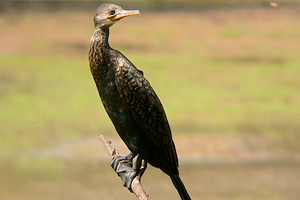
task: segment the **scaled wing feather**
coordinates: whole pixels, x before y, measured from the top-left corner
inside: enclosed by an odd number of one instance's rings
[[[116,80],[116,85],[120,95],[127,108],[131,109],[134,119],[143,129],[145,133],[152,143],[153,143],[160,153],[165,154],[166,159],[177,169],[178,163],[175,147],[172,139],[171,132],[163,107],[159,99],[148,81],[144,77],[142,73],[134,66],[130,63],[125,62],[118,66],[115,74]]]

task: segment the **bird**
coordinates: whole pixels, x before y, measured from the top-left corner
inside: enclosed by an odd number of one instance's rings
[[[132,179],[136,176],[136,172],[140,169],[141,160],[155,167],[160,169],[170,177],[181,198],[185,200],[191,199],[179,175],[178,164],[178,159],[168,120],[162,104],[160,100],[149,82],[145,77],[143,71],[139,70],[132,62],[119,51],[110,47],[109,42],[109,28],[121,19],[130,16],[139,15],[139,10],[124,10],[120,6],[110,3],[106,3],[100,5],[96,10],[94,17],[94,30],[90,40],[89,51],[89,61],[90,69],[104,107],[117,132],[130,151],[129,155],[123,157],[119,156],[112,163],[113,168],[123,176],[124,186],[130,189]],[[120,166],[125,162],[132,162],[133,157],[137,158],[132,169],[129,170]]]

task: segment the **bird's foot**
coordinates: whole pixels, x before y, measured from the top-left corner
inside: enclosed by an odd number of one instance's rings
[[[122,156],[118,155],[114,157],[111,163],[112,168],[117,172],[120,170],[118,170],[121,166],[119,165],[129,166],[127,167],[132,167],[133,160],[136,155],[130,152],[128,155],[124,156]]]
[[[121,178],[123,182],[123,186],[128,188],[131,192],[131,185],[132,181],[135,177],[137,173],[137,170],[135,166],[133,166],[133,159],[136,155],[132,153],[130,153],[126,156],[115,156],[113,160],[112,161],[111,165],[114,170]]]

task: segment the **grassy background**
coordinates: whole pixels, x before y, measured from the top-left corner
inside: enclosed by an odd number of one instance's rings
[[[145,75],[155,89],[163,103],[171,125],[181,164],[181,175],[193,199],[297,199],[299,195],[299,169],[300,95],[299,91],[300,85],[300,49],[299,6],[275,9],[260,7],[205,10],[186,12],[144,12],[139,16],[125,19],[112,27],[110,40],[111,46],[123,52]],[[87,56],[89,39],[93,31],[92,12],[84,11],[60,11],[56,12],[29,12],[0,14],[0,112],[0,199],[103,199],[135,199],[126,189],[121,189],[121,182],[111,170],[107,156],[96,136],[102,134],[113,140],[114,144],[123,154],[128,152],[118,137],[102,106],[89,70]],[[178,199],[176,192],[167,176],[155,169],[149,168],[143,180],[144,187],[153,199]]]

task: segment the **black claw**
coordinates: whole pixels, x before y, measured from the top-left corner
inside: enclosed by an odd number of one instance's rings
[[[122,170],[117,170],[116,173],[119,173],[117,174],[122,173],[126,172],[126,170],[124,169]]]

